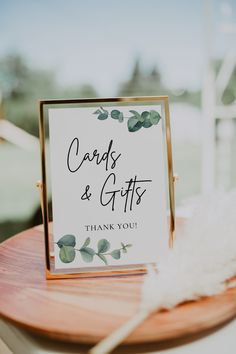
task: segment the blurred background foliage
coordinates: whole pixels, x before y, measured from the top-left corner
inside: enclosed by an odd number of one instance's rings
[[[5,115],[10,121],[31,134],[38,136],[38,120],[36,106],[38,99],[63,98],[82,98],[99,97],[99,93],[91,84],[87,83],[77,87],[73,86],[65,87],[61,87],[57,82],[57,78],[54,72],[30,67],[25,58],[17,54],[11,54],[0,59],[0,87],[3,94]],[[156,66],[148,69],[142,69],[139,58],[134,61],[130,77],[117,88],[117,96],[159,95],[168,95],[171,102],[186,102],[200,107],[200,91],[192,92],[186,89],[180,89],[173,91],[169,89],[163,84],[161,74],[159,70]],[[227,96],[232,93],[231,89]]]
[[[36,136],[39,134],[38,127],[37,102],[40,99],[60,98],[87,97],[97,97],[97,92],[90,84],[86,84],[76,87],[60,87],[57,81],[56,75],[53,71],[34,68],[30,67],[25,58],[17,54],[12,54],[4,57],[0,60],[0,90],[1,88],[4,104],[4,111],[7,119],[29,133]]]

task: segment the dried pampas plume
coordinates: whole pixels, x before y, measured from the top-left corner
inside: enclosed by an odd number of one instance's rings
[[[93,348],[89,354],[104,354],[108,353],[112,350],[127,336],[134,330],[136,326],[152,313],[161,309],[170,309],[185,301],[192,300],[196,300],[202,297],[215,295],[225,291],[227,287],[236,286],[236,282],[225,282],[236,275],[236,191],[229,194],[217,194],[213,197],[204,199],[197,207],[192,218],[187,222],[184,230],[176,238],[174,249],[170,250],[157,265],[158,273],[151,266],[146,276],[143,284],[141,297],[140,310],[136,315],[123,326]]]

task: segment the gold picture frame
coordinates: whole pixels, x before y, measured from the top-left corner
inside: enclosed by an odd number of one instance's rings
[[[175,197],[174,184],[175,178],[173,174],[173,165],[171,139],[170,122],[169,103],[168,96],[143,96],[140,97],[99,98],[79,99],[39,100],[39,122],[40,144],[42,180],[36,185],[40,188],[41,205],[44,228],[46,271],[46,278],[49,279],[103,276],[119,275],[132,273],[133,274],[142,273],[146,271],[145,265],[130,266],[120,266],[120,268],[108,267],[101,271],[85,269],[81,272],[62,272],[55,270],[54,259],[54,254],[52,248],[50,237],[49,213],[48,196],[47,168],[46,163],[46,130],[45,126],[47,111],[50,107],[70,107],[74,105],[79,105],[112,104],[116,105],[121,104],[143,104],[150,103],[152,104],[156,102],[161,105],[165,118],[165,127],[164,131],[165,135],[166,155],[168,185],[169,219],[169,247],[173,247],[175,226]]]

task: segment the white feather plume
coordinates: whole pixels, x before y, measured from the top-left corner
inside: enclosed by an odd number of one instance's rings
[[[144,282],[142,290],[142,299],[141,306],[148,309],[150,311],[162,308],[169,309],[184,301],[191,300],[195,300],[201,297],[215,295],[225,290],[227,286],[225,281],[236,275],[236,191],[228,195],[222,194],[218,194],[213,197],[203,200],[196,209],[193,216],[187,223],[181,234],[177,236],[174,245],[174,249],[170,250],[167,254],[157,265],[158,274],[153,269],[149,270]]]

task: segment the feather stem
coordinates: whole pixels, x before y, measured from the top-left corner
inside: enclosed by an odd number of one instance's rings
[[[145,309],[141,309],[123,325],[113,332],[107,337],[101,341],[91,349],[88,353],[89,354],[108,354],[114,349],[122,342],[123,342],[126,337],[133,332],[135,328],[139,325],[150,315],[152,311]]]

